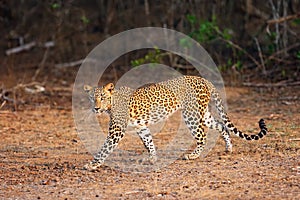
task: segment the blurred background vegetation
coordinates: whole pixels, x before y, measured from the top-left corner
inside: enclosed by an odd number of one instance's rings
[[[129,1],[117,0],[73,0],[49,1],[27,0],[0,0],[0,30],[1,34],[0,47],[0,74],[2,87],[8,88],[20,83],[27,83],[31,81],[48,82],[64,84],[74,79],[81,60],[100,42],[113,35],[129,29],[149,26],[170,28],[189,35],[200,43],[211,55],[221,71],[227,84],[256,83],[275,83],[282,82],[291,84],[299,82],[300,60],[300,0],[268,0],[264,1],[254,0],[170,0],[166,1],[152,0],[133,0]],[[136,65],[154,61],[170,64],[175,68],[186,74],[197,73],[188,64],[163,52],[154,49],[149,51],[132,52],[117,60],[111,67],[115,78]]]

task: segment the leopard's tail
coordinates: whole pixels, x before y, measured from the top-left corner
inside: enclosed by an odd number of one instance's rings
[[[228,130],[229,130],[239,137],[244,139],[247,140],[258,140],[265,136],[267,133],[267,128],[264,119],[260,119],[259,124],[259,126],[260,130],[258,134],[250,135],[243,133],[237,129],[234,125],[230,120],[225,111],[222,103],[222,99],[220,97],[218,93],[212,84],[211,83],[208,85],[211,85],[211,96],[215,103],[215,105],[218,111],[221,118]]]

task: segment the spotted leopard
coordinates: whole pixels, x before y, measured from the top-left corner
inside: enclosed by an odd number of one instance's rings
[[[165,119],[178,110],[181,110],[182,116],[192,135],[195,138],[197,146],[192,153],[185,155],[184,159],[195,159],[199,157],[205,145],[207,136],[204,130],[204,126],[217,130],[221,133],[226,145],[226,151],[232,151],[232,146],[230,138],[230,132],[246,140],[258,140],[267,134],[267,129],[263,118],[259,122],[259,126],[260,130],[258,134],[252,135],[244,134],[235,127],[228,117],[223,107],[221,98],[212,83],[203,78],[195,76],[183,76],[178,78],[162,82],[152,84],[148,84],[135,90],[127,87],[122,87],[119,89],[115,89],[114,84],[110,83],[102,87],[92,87],[85,84],[84,88],[93,104],[93,112],[98,113],[107,112],[110,116],[108,135],[100,151],[94,156],[94,160],[85,166],[85,169],[91,170],[95,170],[101,166],[109,155],[117,146],[121,139],[124,137],[127,126],[133,126],[137,128],[137,133],[145,146],[149,153],[149,160],[154,163],[157,158],[156,151],[148,125],[153,124]],[[213,99],[221,119],[221,121],[216,120],[209,112],[208,107],[211,98]]]

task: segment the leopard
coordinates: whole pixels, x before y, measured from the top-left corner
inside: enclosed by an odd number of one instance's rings
[[[92,111],[97,114],[106,113],[110,116],[108,134],[99,152],[94,155],[94,159],[83,167],[84,169],[92,171],[99,170],[108,156],[116,148],[126,132],[126,128],[130,126],[135,128],[138,135],[147,150],[149,155],[148,160],[153,163],[158,160],[156,150],[150,130],[149,125],[157,123],[166,119],[177,111],[181,112],[182,117],[192,136],[196,142],[196,146],[193,151],[183,156],[183,159],[189,160],[193,160],[199,157],[205,146],[207,138],[207,134],[204,130],[205,127],[218,131],[225,142],[225,152],[232,152],[232,145],[230,135],[232,133],[240,138],[250,141],[262,139],[268,132],[264,119],[260,119],[258,123],[260,129],[257,134],[246,134],[236,128],[229,118],[224,108],[222,99],[219,94],[215,86],[208,80],[199,76],[189,76],[187,75],[156,83],[150,83],[136,89],[123,86],[116,90],[114,83],[109,83],[101,87],[93,87],[85,84],[83,88],[92,103]],[[209,104],[212,99],[219,115],[219,119],[215,119],[209,111]]]

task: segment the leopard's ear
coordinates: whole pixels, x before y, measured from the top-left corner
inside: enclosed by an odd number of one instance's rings
[[[104,89],[110,92],[111,93],[114,89],[114,84],[112,83],[108,83],[108,84],[104,86]]]
[[[93,87],[88,85],[84,85],[83,89],[84,89],[85,92],[89,93],[93,88]]]

